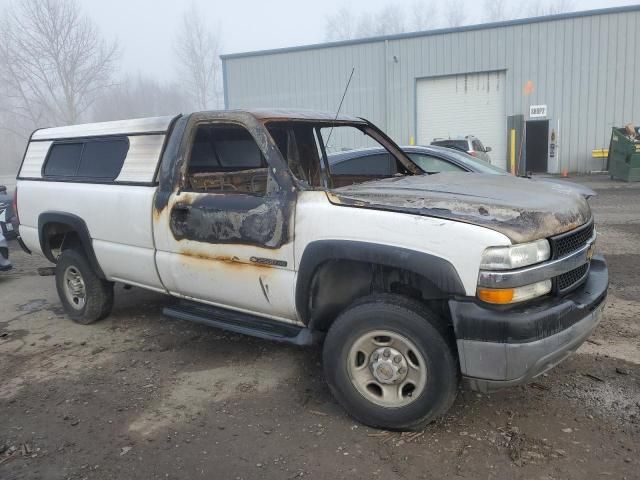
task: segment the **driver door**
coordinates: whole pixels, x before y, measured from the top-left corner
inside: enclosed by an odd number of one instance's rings
[[[293,291],[294,267],[293,244],[290,240],[293,227],[294,196],[289,189],[283,189],[274,176],[268,156],[244,125],[222,121],[210,121],[193,125],[189,142],[185,150],[186,158],[178,188],[172,191],[162,215],[155,221],[158,271],[164,285],[171,294],[242,311],[295,322]]]

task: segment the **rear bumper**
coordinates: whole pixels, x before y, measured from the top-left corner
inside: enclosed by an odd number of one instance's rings
[[[600,321],[603,306],[606,298],[609,279],[607,265],[602,257],[596,256],[592,261],[586,282],[570,294],[563,297],[550,297],[535,304],[506,309],[491,308],[470,300],[451,300],[450,305],[456,335],[461,370],[467,384],[474,390],[489,391],[526,383],[562,361],[583,343]]]

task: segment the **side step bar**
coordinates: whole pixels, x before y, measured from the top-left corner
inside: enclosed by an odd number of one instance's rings
[[[240,312],[193,302],[181,301],[178,305],[164,308],[162,314],[176,319],[190,321],[233,332],[270,340],[289,343],[300,346],[318,344],[325,334],[310,329]]]

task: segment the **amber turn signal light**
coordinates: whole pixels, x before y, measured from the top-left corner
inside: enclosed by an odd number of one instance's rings
[[[508,304],[513,302],[515,294],[515,289],[500,289],[478,288],[477,291],[477,297],[482,301],[493,304]]]

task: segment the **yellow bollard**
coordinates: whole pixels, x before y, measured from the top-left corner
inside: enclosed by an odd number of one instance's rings
[[[510,142],[510,170],[511,174],[515,175],[516,171],[515,158],[516,158],[515,154],[516,148],[516,131],[515,129],[511,129]]]

